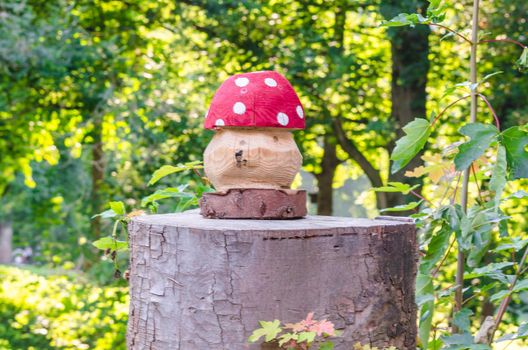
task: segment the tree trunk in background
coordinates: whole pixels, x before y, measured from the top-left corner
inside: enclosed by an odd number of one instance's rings
[[[324,147],[324,154],[321,163],[322,172],[316,175],[318,187],[317,204],[317,215],[332,215],[333,207],[333,181],[336,168],[339,163],[339,161],[336,155],[336,141],[334,137],[325,135],[323,149]]]
[[[100,213],[103,209],[100,193],[102,183],[104,179],[104,155],[102,139],[102,122],[100,117],[97,117],[94,123],[94,129],[92,135],[93,139],[92,154],[92,190],[91,194],[92,214],[93,215]],[[94,238],[100,237],[101,227],[101,221],[99,216],[91,220],[91,231]]]
[[[392,93],[391,97],[392,103],[392,109],[391,113],[393,120],[397,123],[396,132],[396,140],[404,135],[401,128],[416,118],[427,118],[426,111],[426,102],[427,98],[426,91],[427,76],[429,68],[429,62],[428,58],[429,46],[428,37],[431,30],[426,26],[418,26],[414,28],[394,28],[389,30],[389,35],[391,42],[392,64]],[[415,12],[425,13],[427,6],[427,1],[405,0],[391,0],[382,2],[381,11],[385,18],[389,19],[402,12],[410,13]],[[390,175],[389,180],[414,184],[422,182],[418,179],[404,177],[405,172],[423,164],[419,153],[402,171]],[[408,198],[398,193],[387,193],[387,203],[388,207],[407,203],[412,197]],[[393,151],[394,143],[388,147],[389,152]]]
[[[11,262],[12,254],[12,237],[13,235],[12,222],[8,220],[0,221],[0,264],[7,264]]]

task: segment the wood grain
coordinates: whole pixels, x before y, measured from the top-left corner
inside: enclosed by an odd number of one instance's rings
[[[285,189],[281,190],[269,189],[231,189],[224,193],[204,193],[200,201],[200,211],[201,215],[208,218],[225,219],[289,219],[302,218],[307,214],[306,201],[306,191]]]
[[[302,163],[302,157],[290,131],[270,128],[264,129],[223,128],[218,130],[204,152],[204,168],[206,175],[217,191],[226,191],[232,188],[259,188],[274,189],[289,188]]]
[[[335,339],[336,349],[349,350],[357,342],[383,348],[391,345],[401,349],[415,349],[416,327],[416,308],[414,302],[414,290],[417,251],[414,224],[408,222],[312,216],[297,220],[213,220],[203,218],[195,211],[178,214],[135,217],[129,225],[131,253],[130,293],[131,297],[127,342],[129,349],[237,350],[242,349],[276,349],[274,345],[246,344],[247,338],[258,325],[259,320],[279,319],[285,322],[298,322],[312,310],[317,318],[327,318],[343,331],[342,337]]]

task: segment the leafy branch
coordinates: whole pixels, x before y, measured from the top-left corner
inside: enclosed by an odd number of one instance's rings
[[[477,46],[482,43],[499,41],[513,43],[524,50],[515,64],[521,70],[528,68],[528,48],[520,42],[510,39],[478,40],[478,26],[479,0],[473,0],[471,39],[444,25],[447,7],[438,0],[431,0],[425,16],[418,14],[401,14],[381,24],[388,27],[413,26],[420,24],[440,27],[471,45],[469,81],[455,85],[447,90],[444,96],[450,95],[460,88],[469,88],[469,93],[458,98],[442,109],[440,113],[432,114],[431,121],[417,117],[403,128],[405,135],[397,141],[390,158],[393,162],[391,169],[393,173],[402,169],[424,148],[432,132],[432,127],[453,107],[470,97],[470,120],[458,130],[465,140],[450,147],[458,152],[447,152],[439,159],[428,157],[439,164],[422,166],[404,174],[415,177],[431,174],[431,181],[437,185],[445,181],[439,188],[446,188],[439,203],[435,205],[423,197],[421,201],[409,203],[411,207],[422,207],[421,211],[414,215],[422,232],[421,247],[425,253],[421,260],[417,282],[417,303],[420,308],[419,337],[421,349],[428,349],[436,304],[446,298],[454,295],[453,315],[451,319],[451,333],[446,326],[442,330],[443,334],[437,339],[436,332],[441,329],[435,326],[435,347],[442,344],[449,349],[488,349],[511,301],[512,294],[528,288],[528,283],[518,282],[527,269],[528,247],[517,265],[514,254],[511,262],[498,261],[480,267],[484,257],[489,255],[490,247],[497,232],[499,240],[508,238],[507,224],[509,217],[501,212],[500,204],[509,198],[502,197],[509,180],[528,178],[528,126],[514,126],[501,131],[500,119],[487,97],[478,91],[480,84],[500,72],[493,73],[485,77],[479,82],[477,78]],[[501,301],[495,317],[485,320],[474,338],[469,331],[473,312],[467,306],[478,295],[485,296],[493,285],[474,291],[471,296],[464,298],[464,293],[476,287],[465,287],[464,280],[480,277],[490,278],[498,281],[500,290],[488,298],[492,302]],[[448,289],[437,292],[433,277],[440,273],[450,260],[456,242],[456,270],[455,283]],[[477,122],[477,99],[482,100],[493,117],[494,125]],[[410,187],[400,183],[393,183],[388,186],[380,187],[374,190],[417,194]],[[519,327],[516,337],[528,337],[528,325],[524,328]],[[515,276],[506,275],[503,270],[515,267]],[[477,195],[470,197],[470,185],[473,181]],[[493,165],[487,158],[492,151],[496,158]],[[451,192],[450,205],[443,204],[445,197]],[[521,248],[518,243],[501,245]],[[452,180],[458,178],[452,191]],[[450,163],[454,163],[454,169],[450,169]]]
[[[148,209],[153,213],[157,213],[159,206],[158,201],[165,199],[172,198],[178,199],[175,212],[180,212],[197,205],[200,198],[204,192],[212,191],[208,181],[199,173],[199,169],[203,168],[201,161],[194,161],[174,166],[168,165],[163,166],[154,172],[147,185],[152,185],[164,178],[170,175],[186,171],[192,171],[200,178],[201,183],[195,186],[193,190],[189,191],[189,184],[181,185],[177,187],[168,187],[155,191],[154,193],[143,198],[140,203],[141,208]],[[128,224],[131,218],[145,214],[144,210],[133,210],[127,214],[125,204],[121,201],[113,201],[108,203],[109,209],[99,214],[93,216],[92,219],[96,217],[114,220],[111,235],[97,240],[92,243],[97,249],[104,251],[106,256],[109,256],[113,263],[115,271],[114,277],[118,279],[121,275],[117,260],[117,254],[121,252],[127,252],[129,244],[128,239]],[[120,233],[124,236],[124,240],[119,240]]]

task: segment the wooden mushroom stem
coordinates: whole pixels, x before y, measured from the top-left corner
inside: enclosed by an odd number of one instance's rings
[[[302,157],[293,138],[291,131],[282,129],[268,128],[220,128],[216,133],[204,152],[204,161],[205,173],[215,188],[222,193],[230,189],[242,189],[246,188],[259,189],[289,189],[302,163]]]

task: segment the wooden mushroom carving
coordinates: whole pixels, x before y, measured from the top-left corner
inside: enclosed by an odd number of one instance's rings
[[[202,215],[213,218],[294,218],[306,215],[306,195],[304,191],[291,190],[290,187],[302,164],[302,157],[296,145],[291,131],[305,128],[304,110],[295,91],[286,78],[274,71],[263,71],[235,75],[227,79],[220,87],[213,98],[205,120],[205,128],[215,130],[215,134],[204,153],[204,161],[205,173],[218,192],[204,195],[201,202]]]

